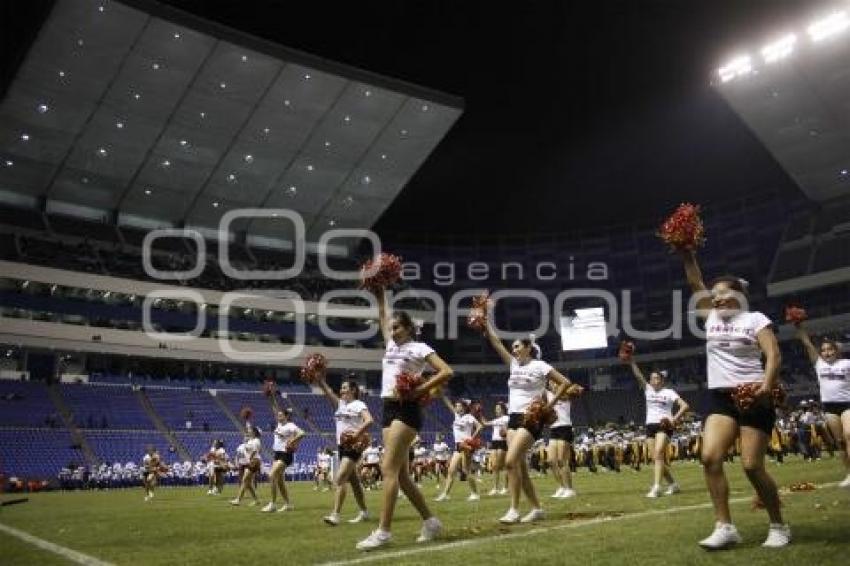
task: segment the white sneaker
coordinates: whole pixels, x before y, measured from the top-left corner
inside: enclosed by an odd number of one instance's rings
[[[508,493],[507,488],[503,487],[499,492],[499,495],[505,495]]]
[[[152,491],[150,494],[149,492],[149,497],[150,499],[154,499],[155,495]]]
[[[467,499],[467,501],[473,502],[474,501],[479,501],[480,499],[480,495],[476,493],[470,493],[470,494]]]
[[[791,532],[790,527],[786,524],[775,524],[771,523],[769,529],[768,535],[762,546],[769,548],[780,548],[788,545],[791,541]]]
[[[268,504],[261,509],[261,512],[267,513],[274,512],[275,510],[275,505],[273,502],[269,502]]]
[[[742,539],[734,525],[730,524],[717,523],[714,530],[710,536],[697,543],[704,548],[711,550],[715,550],[727,548],[741,542]]]
[[[545,517],[545,512],[541,509],[533,509],[523,517],[520,521],[522,523],[529,523],[544,519]]]
[[[150,496],[148,495],[146,495],[144,499],[145,503],[146,502],[150,501]]]
[[[560,487],[549,497],[557,499],[562,498],[563,488]]]
[[[442,493],[435,497],[434,501],[438,502],[450,500],[450,496],[445,493]]]
[[[213,495],[214,493],[212,489],[209,489],[207,492],[208,495]]]
[[[490,496],[495,496],[499,494],[499,490],[498,490],[495,488],[494,488],[490,490],[487,495]]]
[[[230,500],[229,503],[234,506],[238,506],[240,505],[240,501],[237,499],[232,499],[234,500]]]
[[[661,491],[660,486],[656,485],[654,485],[646,495],[647,498],[656,498],[660,497],[661,493]]]
[[[357,543],[356,548],[359,550],[368,551],[385,545],[390,542],[392,537],[391,533],[379,529],[374,531],[366,538]]]
[[[565,499],[572,498],[577,496],[577,494],[575,490],[570,488],[563,488],[561,494],[561,499]]]
[[[353,518],[348,520],[348,523],[358,523],[366,520],[370,517],[367,511],[362,511],[362,510]]]
[[[506,514],[499,519],[499,522],[506,524],[513,524],[518,523],[520,519],[520,515],[516,509],[510,508]]]
[[[285,512],[292,511],[295,507],[291,504],[286,504],[282,505],[277,511],[278,512]]]
[[[839,487],[844,488],[850,488],[850,474],[848,474],[843,481],[839,483]]]
[[[679,493],[681,491],[680,487],[678,483],[674,482],[674,483],[670,484],[664,492],[664,495],[673,495]]]
[[[443,526],[441,522],[435,517],[431,517],[423,522],[419,537],[417,537],[416,542],[419,543],[428,542],[433,540],[441,533]]]
[[[340,521],[340,517],[338,513],[332,513],[322,518],[324,519],[322,520],[327,524],[331,526],[337,526]]]

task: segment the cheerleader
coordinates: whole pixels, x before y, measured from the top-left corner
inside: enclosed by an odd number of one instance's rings
[[[271,493],[271,500],[261,511],[266,513],[275,512],[283,512],[293,510],[285,483],[285,469],[293,464],[295,450],[306,433],[291,421],[292,408],[287,408],[277,411],[276,415],[277,423],[274,433],[274,440],[273,444],[274,460],[270,473]],[[276,508],[278,493],[282,498],[284,503],[280,508]]]
[[[530,478],[526,458],[527,452],[541,436],[544,423],[529,425],[523,422],[525,413],[535,400],[543,400],[547,380],[553,380],[558,387],[555,398],[561,397],[571,383],[567,378],[548,364],[540,360],[540,349],[534,342],[532,337],[514,341],[510,353],[503,345],[491,323],[488,319],[485,325],[485,334],[492,346],[510,369],[509,385],[509,419],[508,423],[506,465],[511,504],[506,514],[499,519],[503,524],[511,524],[519,522],[527,523],[543,519],[545,515],[539,500],[535,487]],[[521,492],[525,494],[532,506],[532,510],[521,519],[518,510]],[[547,401],[547,408],[551,410],[555,399]]]
[[[434,462],[434,468],[437,479],[437,488],[440,489],[442,484],[442,479],[447,478],[448,469],[448,465],[451,453],[451,449],[445,441],[442,433],[437,433],[435,437],[435,442],[433,446]]]
[[[389,544],[391,537],[390,528],[400,488],[419,513],[424,522],[417,542],[426,542],[434,539],[442,530],[442,524],[430,511],[421,492],[417,489],[408,473],[408,450],[422,425],[422,408],[417,400],[406,400],[398,398],[395,389],[397,376],[403,372],[421,375],[426,366],[430,365],[437,372],[416,390],[418,395],[425,395],[447,382],[453,375],[452,369],[427,344],[415,341],[415,327],[408,313],[398,311],[389,316],[386,296],[383,288],[376,291],[381,329],[386,345],[386,352],[383,359],[382,387],[381,396],[383,400],[382,434],[385,452],[382,462],[382,473],[384,485],[382,509],[378,529],[357,544],[358,549],[369,550]]]
[[[770,522],[768,535],[762,546],[775,548],[787,545],[791,539],[791,529],[783,520],[776,484],[765,468],[765,455],[775,420],[771,391],[778,383],[781,354],[769,319],[760,312],[744,310],[747,299],[747,282],[733,276],[718,277],[706,288],[694,251],[683,251],[682,255],[687,280],[693,292],[703,296],[697,302],[698,314],[705,316],[708,387],[710,394],[710,408],[705,419],[702,452],[704,474],[714,508],[716,523],[714,532],[698,544],[708,549],[718,549],[733,546],[742,540],[732,521],[729,506],[729,486],[723,467],[727,453],[740,435],[742,464],[748,479],[766,508]],[[731,396],[736,386],[757,382],[758,388],[752,406],[741,410]],[[762,354],[766,361],[762,367]]]
[[[833,439],[840,449],[843,443],[842,457],[846,474],[845,478],[839,485],[846,488],[850,486],[850,359],[840,358],[838,345],[832,340],[823,340],[818,352],[802,323],[797,323],[797,335],[803,344],[811,363],[814,365],[818,380],[821,398],[821,403],[828,430]]]
[[[547,398],[551,403],[554,399],[554,407],[557,417],[556,421],[550,426],[550,436],[548,450],[548,456],[555,480],[560,485],[551,498],[563,499],[575,497],[576,493],[572,485],[572,476],[570,465],[572,457],[574,434],[571,419],[571,401],[565,397],[557,398],[553,392],[547,390]]]
[[[324,380],[319,380],[318,384],[325,396],[335,408],[336,434],[338,447],[339,467],[334,481],[335,495],[332,512],[323,518],[325,523],[332,526],[338,525],[340,521],[340,511],[346,496],[347,486],[350,484],[359,512],[349,523],[356,523],[365,520],[368,516],[364,493],[356,472],[357,466],[362,454],[362,449],[344,444],[343,435],[361,439],[373,423],[373,419],[365,403],[359,399],[359,385],[354,381],[349,379],[341,383],[338,397]]]
[[[146,503],[154,498],[154,492],[157,485],[158,476],[162,467],[160,456],[157,450],[152,446],[146,447],[146,453],[143,459],[143,486],[146,494],[144,500]]]
[[[363,463],[360,470],[361,482],[367,490],[377,489],[377,483],[381,480],[380,473],[381,452],[380,447],[374,445],[374,440],[370,440],[370,446],[365,449],[363,453]]]
[[[207,493],[210,495],[216,495],[222,493],[225,479],[225,473],[227,466],[227,454],[222,440],[216,438],[207,455],[207,467],[209,483],[209,489]]]
[[[491,470],[494,474],[494,484],[488,495],[492,496],[499,495],[506,495],[507,489],[502,483],[502,471],[505,465],[505,456],[507,448],[506,436],[509,418],[507,412],[507,405],[503,402],[498,402],[495,406],[494,411],[496,416],[493,420],[487,421],[483,421],[483,425],[493,427],[490,445],[490,457]]]
[[[416,485],[421,488],[422,478],[428,473],[429,465],[429,451],[427,447],[422,444],[420,439],[415,442],[414,447],[414,453],[413,474]]]
[[[319,491],[320,485],[324,485],[322,491],[328,491],[330,486],[331,462],[331,454],[327,448],[317,448],[316,463],[316,467],[314,473],[314,483],[315,481],[314,491]]]
[[[670,467],[667,463],[667,453],[670,442],[669,435],[684,415],[689,409],[689,405],[672,389],[664,387],[665,372],[657,371],[652,371],[648,382],[634,359],[630,358],[630,366],[633,374],[640,388],[645,393],[646,409],[646,443],[648,452],[654,460],[654,482],[646,497],[651,498],[657,498],[662,494],[661,485],[662,476],[668,485],[663,494],[668,495],[679,493],[680,487],[675,481],[670,471]],[[678,405],[677,413],[673,415],[672,410],[674,405]]]
[[[455,416],[452,426],[455,445],[455,450],[450,460],[447,475],[447,479],[444,490],[436,497],[434,501],[444,501],[449,499],[449,493],[453,485],[455,475],[460,467],[460,472],[466,475],[470,490],[467,501],[476,501],[480,500],[477,483],[472,471],[472,451],[464,444],[467,440],[477,437],[483,427],[479,421],[469,412],[470,404],[466,401],[456,401],[454,407],[444,395],[443,401],[447,407]]]
[[[246,435],[246,440],[243,444],[244,459],[243,461],[247,462],[240,477],[240,489],[236,498],[230,501],[231,505],[238,506],[244,496],[246,491],[251,495],[252,499],[250,506],[256,506],[259,502],[255,489],[255,479],[261,468],[261,442],[259,429],[255,426],[250,426]]]

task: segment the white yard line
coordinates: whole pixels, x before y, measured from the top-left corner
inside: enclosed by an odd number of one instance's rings
[[[398,560],[409,556],[473,546],[522,538],[563,530],[579,528],[607,523],[696,510],[711,508],[712,504],[708,502],[699,504],[661,509],[651,510],[612,517],[603,517],[560,524],[547,527],[540,527],[525,531],[462,540],[440,544],[427,545],[420,547],[390,552],[378,552],[347,560],[335,561],[323,563],[318,566],[345,566],[394,559]],[[751,497],[744,497],[729,500],[734,504],[753,501]],[[837,481],[818,486],[819,488],[837,486]]]
[[[74,563],[89,566],[113,566],[112,564],[82,553],[56,544],[6,525],[0,523],[0,532],[4,533],[37,547],[60,556]]]

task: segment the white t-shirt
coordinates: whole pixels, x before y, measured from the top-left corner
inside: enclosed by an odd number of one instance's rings
[[[359,400],[353,400],[347,403],[344,400],[340,399],[338,407],[334,415],[336,422],[336,434],[338,444],[342,435],[346,432],[358,429],[363,423],[362,412],[367,409],[366,404]]]
[[[276,452],[282,452],[286,451],[287,443],[301,433],[302,431],[298,426],[291,422],[284,424],[278,423],[274,432],[274,439],[273,450]]]
[[[567,426],[572,426],[571,417],[571,402],[566,399],[560,399],[553,406],[557,417],[556,421],[552,424],[550,428],[553,428]],[[547,390],[547,400],[550,401],[556,396],[552,392]]]
[[[827,363],[824,359],[819,357],[815,365],[815,369],[817,374],[820,389],[821,401],[829,403],[837,402],[842,403],[850,402],[850,359],[844,358],[837,359],[833,364]]]
[[[246,445],[247,444],[243,443],[238,445],[235,452],[235,459],[237,465],[248,465],[250,457],[247,451]]]
[[[516,359],[512,358],[510,366],[510,376],[508,381],[509,391],[509,413],[524,413],[533,401],[543,396],[547,375],[554,369],[548,363],[538,360],[531,360],[522,366]]]
[[[656,391],[648,383],[644,389],[646,404],[646,424],[659,424],[664,417],[672,420],[672,413],[673,405],[681,398],[673,389],[665,388]]]
[[[378,447],[373,446],[365,449],[363,453],[363,459],[366,464],[376,464],[380,462],[380,451]]]
[[[429,450],[423,446],[418,446],[414,451],[414,458],[416,461],[423,462],[427,460],[429,455]]]
[[[435,459],[439,461],[447,461],[449,457],[450,450],[448,446],[445,442],[438,442],[433,445],[433,451]]]
[[[420,376],[428,365],[426,358],[435,351],[425,343],[413,341],[409,341],[399,345],[392,340],[387,343],[386,351],[382,361],[382,381],[381,398],[395,398],[396,377],[404,371]]]
[[[502,430],[503,426],[506,429],[508,425],[509,419],[508,415],[504,415],[489,422],[493,428],[491,439],[493,441],[502,441],[506,440],[502,434]]]
[[[246,456],[247,456],[249,460],[253,458],[259,458],[261,449],[261,440],[258,438],[252,438],[244,443]]]
[[[319,469],[326,470],[330,468],[331,458],[330,454],[324,453],[320,453],[317,457],[317,464]]]
[[[456,414],[452,425],[453,437],[456,444],[465,441],[471,437],[475,429],[477,422],[475,418],[470,414],[458,415]]]
[[[708,389],[732,388],[740,384],[763,381],[764,373],[761,358],[762,353],[757,340],[757,333],[771,324],[770,319],[760,312],[740,312],[726,319],[721,318],[716,309],[711,309],[706,321]]]

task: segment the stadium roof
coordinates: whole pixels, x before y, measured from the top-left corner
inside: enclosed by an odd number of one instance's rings
[[[56,3],[0,104],[0,195],[7,200],[46,204],[48,210],[88,216],[107,216],[123,223],[151,226],[175,224],[215,227],[225,211],[249,207],[293,209],[303,216],[310,241],[329,228],[370,228],[461,115],[461,99],[293,51],[153,2],[134,1],[127,3],[84,0]],[[235,228],[260,236],[292,239],[291,223],[274,218],[241,221]]]

